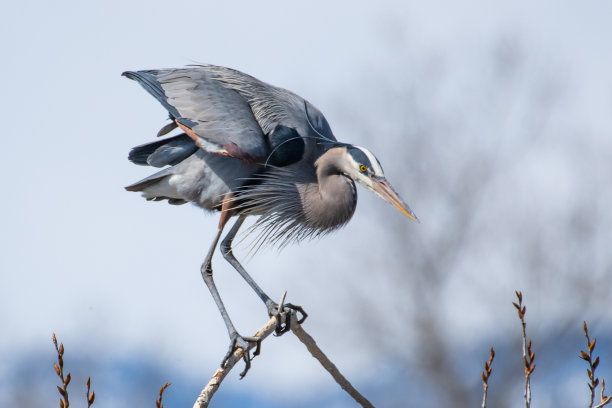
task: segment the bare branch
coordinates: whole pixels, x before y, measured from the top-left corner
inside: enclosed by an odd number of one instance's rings
[[[59,404],[61,408],[68,408],[70,403],[69,402],[68,392],[67,387],[70,382],[71,378],[70,372],[64,377],[64,360],[63,362],[64,348],[63,343],[58,344],[55,333],[53,333],[52,338],[53,343],[55,347],[58,357],[58,363],[54,364],[54,368],[57,375],[60,379],[61,383],[61,387],[57,386],[58,391],[60,396]]]
[[[332,376],[337,383],[357,402],[363,407],[370,408],[374,407],[366,398],[362,396],[340,372],[337,368],[327,357],[316,344],[315,340],[306,332],[298,322],[297,314],[293,309],[289,312],[284,312],[280,314],[281,319],[291,318],[290,322],[291,330],[306,347],[310,352]],[[200,394],[194,403],[193,408],[207,408],[213,396],[218,389],[224,379],[234,366],[239,361],[243,358],[243,349],[237,349],[228,360],[225,366],[218,368]],[[276,330],[276,317],[272,317],[266,324],[255,333],[254,337],[259,337],[262,341]],[[250,345],[249,350],[255,347]]]
[[[95,392],[93,391],[92,390],[90,394],[91,386],[91,379],[89,376],[86,383],[87,388],[86,392],[87,402],[87,408],[89,408],[93,405],[95,398]]]
[[[156,401],[156,408],[164,408],[164,406],[162,402],[163,397],[163,393],[167,387],[168,387],[172,384],[168,382],[167,382],[160,388],[158,400],[157,398]]]
[[[67,387],[71,381],[71,373],[64,374],[64,351],[65,351],[63,343],[58,343],[55,333],[52,334],[52,339],[57,355],[57,363],[54,364],[54,369],[61,382],[61,386],[57,386],[57,389],[60,395],[59,404],[60,408],[68,408],[70,405]],[[95,398],[95,393],[91,389],[91,379],[89,376],[86,382],[87,391],[86,389],[87,408],[89,408],[93,405]]]
[[[481,375],[483,383],[483,397],[481,407],[486,408],[486,403],[488,388],[488,381],[492,371],[492,364],[495,354],[493,347],[491,347],[490,351],[490,355],[488,361],[484,365],[484,370]]]
[[[221,384],[223,380],[232,369],[238,361],[242,360],[243,350],[239,348],[235,350],[224,366],[217,369],[194,403],[193,408],[204,408],[208,407],[209,403]],[[259,337],[262,341],[276,330],[276,317],[272,317],[266,324],[255,333],[254,337]],[[255,346],[250,343],[249,348],[246,352],[248,352]]]
[[[580,350],[580,357],[588,363],[589,367],[587,370],[587,374],[589,378],[588,386],[590,390],[590,399],[589,408],[600,408],[612,402],[612,397],[608,396],[605,396],[605,382],[602,378],[601,385],[600,403],[594,407],[593,407],[595,396],[595,390],[599,384],[599,379],[595,375],[595,371],[599,364],[599,357],[593,358],[593,352],[595,348],[596,341],[595,337],[592,341],[589,336],[587,324],[583,320],[583,331],[584,331],[586,340],[588,353],[584,351]]]
[[[522,327],[522,345],[525,379],[525,387],[524,396],[526,404],[526,408],[530,408],[531,398],[530,377],[535,368],[534,359],[535,361],[535,355],[531,348],[532,344],[531,340],[527,341],[526,332],[526,324],[525,320],[526,308],[523,304],[523,299],[522,292],[518,291],[514,291],[518,300],[518,304],[514,302],[512,303],[517,310],[519,319],[520,319]]]
[[[327,357],[317,345],[315,341],[302,327],[297,321],[297,318],[295,312],[291,312],[291,330],[307,348],[313,357],[315,357],[321,364],[332,376],[337,383],[357,402],[363,407],[374,407],[366,398],[362,396],[340,372],[337,368]]]
[[[600,408],[606,405],[611,402],[612,402],[612,396],[606,396],[605,393],[605,382],[602,378],[601,386],[600,399],[601,400],[599,404],[594,407],[595,408]]]

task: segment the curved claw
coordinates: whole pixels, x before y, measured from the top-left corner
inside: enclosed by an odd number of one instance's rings
[[[285,303],[283,306],[283,312],[286,313],[285,323],[282,325],[282,320],[280,314],[278,310],[278,305],[274,304],[270,315],[276,317],[276,326],[274,336],[280,336],[287,332],[291,330],[291,320],[289,317],[290,311],[296,311],[296,317],[299,312],[302,316],[297,318],[297,323],[302,324],[308,316],[301,306],[294,305],[290,303]]]
[[[297,305],[294,305],[290,303],[288,303],[284,306],[290,309],[295,311],[297,317],[297,313],[301,313],[302,317],[297,319],[298,324],[302,324],[306,319],[308,315],[301,306]]]
[[[281,314],[277,312],[273,315],[276,319],[276,324],[274,336],[278,337],[282,335],[290,330],[290,323],[291,319],[287,316],[285,320],[285,324],[283,326],[282,321]]]
[[[246,374],[251,366],[251,359],[260,354],[261,348],[261,339],[258,337],[242,337],[237,333],[230,336],[230,345],[228,350],[221,363],[221,367],[225,367],[225,366],[234,353],[238,348],[242,349],[242,357],[245,362],[245,369],[240,374],[241,380]],[[255,350],[252,358],[249,351],[251,343],[255,343]]]

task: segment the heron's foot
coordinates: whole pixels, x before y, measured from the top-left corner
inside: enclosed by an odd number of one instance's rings
[[[285,303],[279,308],[279,304],[272,302],[268,307],[268,312],[270,316],[276,318],[275,336],[280,336],[291,330],[291,320],[290,316],[292,312],[296,313],[297,320],[298,324],[302,324],[308,316],[301,306],[290,304],[292,303]],[[285,318],[284,324],[282,321],[281,313],[284,313]]]
[[[230,337],[230,345],[227,353],[221,363],[221,367],[224,367],[237,349],[242,349],[242,357],[245,362],[245,368],[240,374],[241,380],[246,374],[251,366],[251,359],[260,354],[261,348],[261,338],[257,337],[244,337],[235,332]],[[249,349],[255,346],[255,350],[253,353],[253,357],[251,357]]]

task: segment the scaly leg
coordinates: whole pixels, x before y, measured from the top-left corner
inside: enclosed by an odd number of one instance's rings
[[[242,378],[249,371],[251,358],[249,352],[249,342],[256,343],[256,350],[254,355],[259,354],[260,346],[260,339],[255,337],[244,337],[239,334],[235,328],[230,318],[219,294],[213,279],[213,274],[211,262],[215,250],[224,227],[227,222],[232,215],[230,210],[223,204],[218,230],[206,257],[201,267],[201,274],[221,314],[227,328],[230,339],[230,346],[221,364],[223,367],[236,348],[242,348],[245,362],[245,370],[239,374]]]
[[[281,319],[277,304],[261,289],[235,257],[231,246],[233,239],[246,218],[246,215],[240,215],[235,223],[222,242],[220,248],[224,257],[239,273],[257,294],[267,307],[269,316],[275,316],[277,320],[276,335],[281,335],[290,330],[290,319],[286,319],[284,328],[281,324]],[[301,307],[290,304],[283,305],[290,309],[294,309],[302,314],[302,318],[297,321],[301,324],[306,319],[307,315]]]

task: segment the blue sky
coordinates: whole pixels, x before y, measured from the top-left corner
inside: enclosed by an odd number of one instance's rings
[[[498,148],[523,135],[520,118],[543,79],[560,79],[564,96],[552,111],[548,135],[563,134],[559,141],[541,140],[487,190],[493,212],[479,212],[478,232],[507,214],[515,228],[528,216],[546,239],[557,230],[546,230],[591,184],[593,197],[601,209],[611,204],[605,152],[611,152],[612,56],[609,50],[611,4],[592,1],[578,4],[522,1],[503,4],[476,0],[467,2],[262,2],[12,2],[2,6],[5,21],[0,28],[3,87],[3,186],[0,271],[0,347],[11,351],[7,365],[0,366],[0,378],[10,376],[12,364],[29,355],[52,354],[49,339],[53,331],[92,368],[106,361],[148,360],[178,377],[204,384],[227,347],[225,328],[200,277],[198,269],[215,230],[218,218],[189,206],[176,207],[146,202],[122,187],[147,175],[151,170],[134,166],[125,159],[131,147],[151,140],[166,118],[163,108],[132,82],[119,76],[125,70],[172,67],[201,62],[233,67],[304,96],[324,112],[339,140],[364,144],[378,155],[391,181],[404,179],[401,150],[391,146],[385,132],[405,118],[395,110],[403,89],[440,74],[441,81],[419,96],[427,114],[448,114],[448,106],[458,107],[455,115],[473,134],[508,134]],[[358,341],[361,331],[344,315],[358,294],[373,315],[403,303],[380,303],[394,286],[387,278],[355,279],[355,272],[373,264],[385,269],[399,268],[385,254],[385,229],[376,223],[381,212],[390,226],[407,222],[375,197],[361,191],[357,214],[349,227],[325,239],[278,252],[266,249],[245,264],[257,280],[273,297],[288,289],[290,301],[301,304],[312,314],[307,328],[356,385],[368,386],[377,367],[393,371],[372,344]],[[463,348],[503,312],[519,287],[533,294],[534,318],[540,317],[543,332],[556,323],[547,323],[543,316],[562,316],[576,303],[539,296],[547,287],[563,299],[572,299],[570,289],[513,272],[513,247],[502,239],[477,256],[461,258],[456,272],[448,274],[439,307],[456,336],[456,347]],[[227,387],[250,399],[257,395],[251,406],[270,406],[269,400],[309,401],[315,388],[338,406],[352,406],[295,340],[285,337],[267,342],[249,377],[240,383],[231,374]],[[523,95],[503,115],[491,104],[489,122],[469,115],[479,99],[470,95],[487,80],[484,56],[500,37],[519,43],[524,54],[521,69],[530,74],[511,86]],[[216,257],[217,283],[241,332],[253,332],[265,322],[265,309],[227,264]],[[445,211],[423,188],[400,181],[398,188],[426,226],[408,225],[410,237],[426,243],[443,226]],[[600,219],[601,234],[592,247],[594,272],[609,284],[610,217]],[[473,266],[481,263],[499,268],[496,290],[482,303],[471,294],[484,273]],[[601,330],[610,328],[609,297],[578,304],[587,316],[595,316]],[[457,154],[486,148],[499,139],[472,139],[455,147],[451,128],[447,139]],[[502,197],[509,185],[516,193],[515,215],[508,213]],[[9,400],[12,390],[0,384],[0,402]],[[458,302],[475,310],[468,316],[458,312]],[[280,369],[286,362],[291,355],[292,376]],[[507,337],[503,330],[490,335],[493,340]]]

